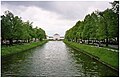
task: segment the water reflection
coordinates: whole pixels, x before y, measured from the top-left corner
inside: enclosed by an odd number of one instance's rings
[[[29,50],[25,52],[19,53],[12,56],[2,58],[2,76],[36,76],[47,77],[45,76],[54,77],[62,77],[83,76],[81,77],[88,76],[118,76],[118,72],[115,71],[103,65],[97,61],[93,59],[82,53],[70,48],[67,46],[61,41],[49,41],[49,42],[42,46],[43,47],[38,47],[31,50]]]

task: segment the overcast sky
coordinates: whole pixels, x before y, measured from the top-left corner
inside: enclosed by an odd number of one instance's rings
[[[12,12],[15,15],[19,15],[17,16],[22,17],[22,20],[26,21],[28,20],[32,22],[33,22],[33,27],[35,27],[37,26],[45,30],[47,35],[51,36],[56,33],[61,34],[59,35],[64,36],[66,30],[67,30],[73,26],[74,26],[77,21],[79,20],[83,20],[86,15],[91,13],[96,10],[103,11],[108,8],[111,8],[111,6],[108,1],[75,1],[77,2],[73,1],[70,2],[66,1],[35,1],[5,1],[3,2],[2,0],[1,5],[1,13],[3,16],[4,12],[4,11],[8,10]]]

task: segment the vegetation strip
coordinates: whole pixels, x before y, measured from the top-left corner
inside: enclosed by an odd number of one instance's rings
[[[44,44],[48,41],[46,40],[38,42],[26,43],[22,45],[18,45],[10,46],[2,46],[1,49],[2,49],[1,52],[1,56],[6,56],[17,53],[25,51],[29,49],[31,49],[38,46],[39,46]]]
[[[1,44],[4,45],[2,44],[7,45],[11,45],[16,43],[16,44],[20,43],[31,42],[36,41],[34,42],[39,41],[41,41],[45,39],[46,39],[46,35],[45,31],[41,28],[37,28],[39,27],[37,25],[34,29],[32,24],[33,23],[28,20],[27,22],[25,22],[18,16],[15,16],[14,14],[9,11],[5,11],[5,14],[1,16]]]
[[[111,51],[106,49],[94,47],[88,46],[90,45],[80,44],[73,42],[63,41],[71,47],[80,51],[81,51],[86,54],[93,58],[94,58],[99,61],[108,66],[116,70],[118,70],[119,66],[119,53]]]

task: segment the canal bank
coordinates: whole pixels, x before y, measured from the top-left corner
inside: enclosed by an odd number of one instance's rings
[[[2,70],[1,68],[2,77],[118,77],[119,75],[119,73],[105,65],[94,59],[77,50],[74,49],[66,45],[61,41],[49,41],[49,42],[43,45],[44,46],[39,46],[35,48],[28,50],[24,52],[17,53],[13,55],[4,58],[3,57],[1,62]]]
[[[80,44],[73,42],[69,42],[64,40],[64,43],[73,48],[84,53],[89,56],[99,61],[109,67],[117,71],[119,71],[119,53],[117,52],[111,51],[106,49],[90,46],[92,45]]]
[[[17,53],[21,52],[34,48],[38,46],[40,46],[46,43],[48,41],[46,40],[38,42],[25,43],[20,45],[17,44],[12,46],[1,46],[1,56],[3,57],[11,55]]]

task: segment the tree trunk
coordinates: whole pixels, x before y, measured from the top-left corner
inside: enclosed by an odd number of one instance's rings
[[[30,39],[28,39],[28,44],[30,41]]]
[[[3,46],[3,39],[1,39],[1,43]]]
[[[83,43],[85,43],[85,40],[83,40]]]
[[[119,35],[117,38],[117,43],[119,46]]]
[[[11,39],[9,39],[9,44],[12,45],[13,44],[13,40]]]
[[[75,42],[77,42],[77,38],[75,38]]]
[[[17,38],[16,41],[17,45],[19,42]]]
[[[99,48],[101,45],[101,43],[99,39]]]
[[[89,38],[87,41],[89,45]]]
[[[93,38],[92,43],[94,46],[94,40]]]
[[[36,39],[35,37],[35,41],[36,43]]]
[[[106,46],[108,46],[108,38],[106,38]]]

